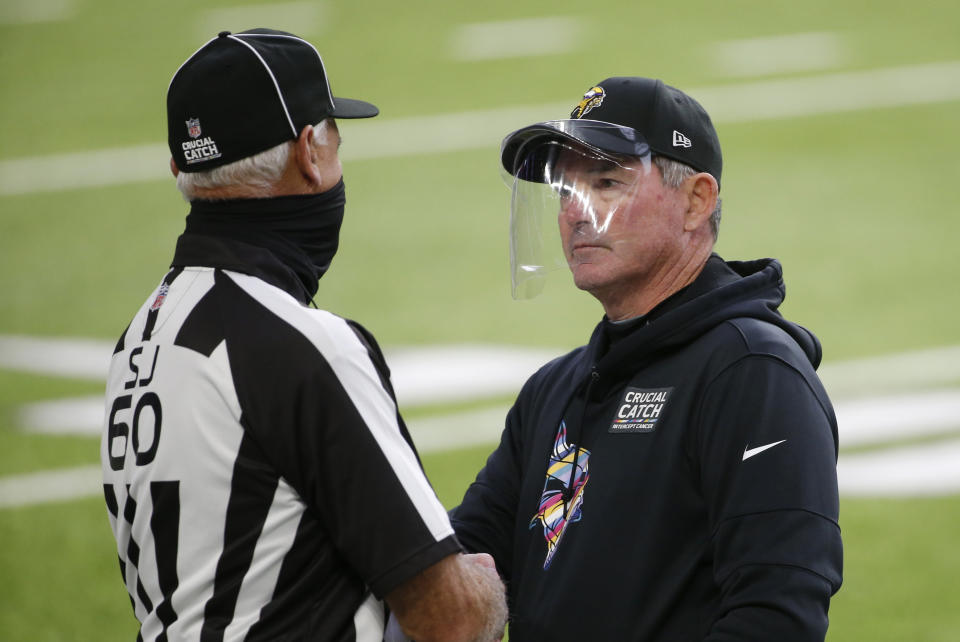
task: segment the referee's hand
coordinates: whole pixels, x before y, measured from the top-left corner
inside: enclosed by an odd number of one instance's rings
[[[481,567],[488,568],[496,571],[496,567],[494,559],[490,554],[484,553],[477,553],[475,554],[468,554],[464,555],[464,558],[472,563],[479,565]]]
[[[387,595],[386,600],[406,636],[418,642],[495,642],[502,639],[507,619],[505,588],[496,570],[494,560],[488,553],[450,555],[422,572]]]

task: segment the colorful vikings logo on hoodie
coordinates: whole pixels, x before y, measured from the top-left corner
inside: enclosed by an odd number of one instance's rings
[[[589,451],[582,448],[571,447],[566,441],[566,429],[565,422],[561,422],[549,462],[545,484],[537,513],[530,522],[531,530],[539,521],[543,526],[544,536],[547,543],[547,553],[543,568],[549,568],[561,539],[569,524],[581,520],[584,488],[589,478]],[[576,467],[573,471],[574,460]]]

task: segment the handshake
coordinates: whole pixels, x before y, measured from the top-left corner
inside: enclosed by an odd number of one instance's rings
[[[504,586],[497,572],[493,558],[487,554],[459,554],[446,557],[385,596],[391,612],[383,642],[429,641],[460,642],[494,642],[502,639],[507,619],[507,611]]]

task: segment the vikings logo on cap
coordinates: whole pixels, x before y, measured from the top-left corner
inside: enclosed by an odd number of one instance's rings
[[[569,525],[580,520],[582,516],[583,490],[589,478],[589,461],[590,451],[567,444],[565,422],[561,422],[552,453],[549,460],[546,479],[538,510],[532,519],[529,528],[534,528],[538,522],[543,524],[543,532],[547,545],[547,552],[543,568],[549,568],[561,539]]]
[[[606,95],[604,89],[600,86],[594,86],[586,92],[581,100],[571,113],[571,118],[582,118],[593,109],[601,105]]]

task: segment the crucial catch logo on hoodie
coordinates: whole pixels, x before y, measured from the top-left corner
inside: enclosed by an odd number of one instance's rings
[[[619,404],[608,433],[646,433],[654,431],[657,423],[662,416],[672,393],[673,388],[644,389],[627,387]]]

